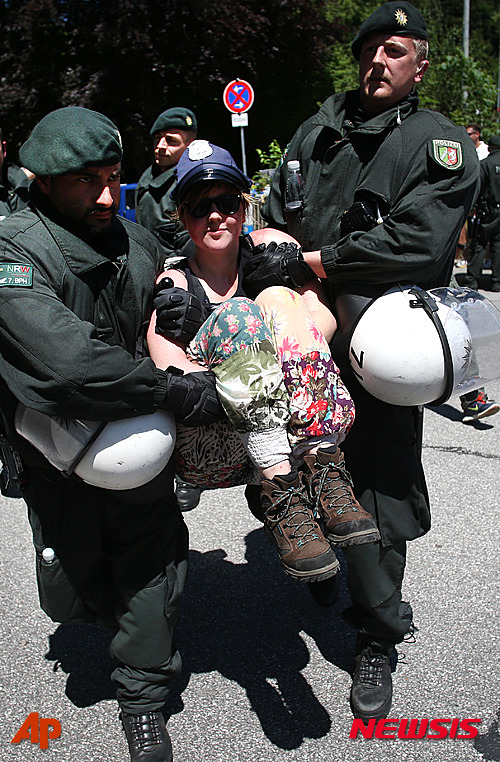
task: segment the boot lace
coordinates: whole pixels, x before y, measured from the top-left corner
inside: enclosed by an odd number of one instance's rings
[[[374,687],[378,686],[382,684],[382,671],[388,657],[382,653],[373,651],[369,646],[362,651],[359,668],[359,672],[360,682],[366,685],[370,685]]]
[[[341,465],[328,464],[324,465],[317,463],[318,469],[314,475],[312,482],[314,501],[314,512],[318,514],[321,494],[324,494],[332,510],[339,516],[340,516],[350,511],[359,512],[350,492],[349,487],[353,486],[352,478],[347,470]]]
[[[291,538],[297,541],[297,546],[301,547],[311,541],[319,539],[316,522],[311,511],[301,504],[304,499],[304,490],[295,486],[290,486],[285,490],[278,492],[272,492],[273,505],[272,514],[272,522],[278,525],[281,533],[284,534],[283,529],[289,529]],[[294,499],[298,499],[298,504],[293,505]]]
[[[137,750],[142,750],[156,746],[160,743],[161,739],[160,729],[156,713],[149,713],[146,715],[128,715],[126,719],[131,742]]]

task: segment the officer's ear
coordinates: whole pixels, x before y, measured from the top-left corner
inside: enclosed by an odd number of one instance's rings
[[[424,59],[425,60],[420,61],[417,67],[416,72],[414,78],[414,83],[419,83],[422,79],[429,65],[429,61]]]
[[[40,176],[36,175],[35,179],[40,190],[46,195],[50,195],[51,183],[51,176]]]

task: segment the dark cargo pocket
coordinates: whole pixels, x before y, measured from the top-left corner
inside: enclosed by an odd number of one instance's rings
[[[42,551],[37,548],[36,557],[36,566],[38,590],[41,608],[54,622],[60,623],[96,621],[94,617],[86,606],[68,578],[58,558],[48,563],[42,558]]]

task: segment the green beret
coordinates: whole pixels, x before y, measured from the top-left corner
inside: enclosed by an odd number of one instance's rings
[[[489,138],[488,142],[488,146],[491,147],[496,148],[500,148],[500,135],[494,135]]]
[[[54,111],[45,116],[33,129],[28,140],[20,147],[19,156],[21,164],[36,175],[47,176],[61,175],[79,171],[90,166],[111,166],[121,161],[123,152],[120,134],[116,126],[105,116],[97,112],[81,107],[66,107]]]
[[[409,2],[390,1],[386,3],[373,12],[369,18],[362,23],[352,43],[351,47],[354,57],[359,61],[361,46],[364,38],[373,33],[384,32],[401,36],[428,40],[427,26],[420,12]]]
[[[193,131],[197,131],[197,122],[195,114],[191,110],[181,107],[175,107],[166,110],[159,115],[153,125],[150,132],[151,137],[157,132],[164,131],[171,129]]]

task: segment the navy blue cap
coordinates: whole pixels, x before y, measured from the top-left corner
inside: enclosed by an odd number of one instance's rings
[[[177,178],[177,183],[171,193],[171,198],[179,205],[194,184],[201,181],[223,181],[234,185],[242,191],[249,191],[252,181],[241,171],[228,151],[205,140],[196,140],[191,142],[180,158],[176,168]]]
[[[359,60],[362,43],[365,38],[372,33],[385,32],[399,36],[423,39],[428,40],[427,27],[425,21],[417,8],[405,0],[392,0],[377,8],[361,25],[356,36],[353,41],[351,47],[354,57]]]

